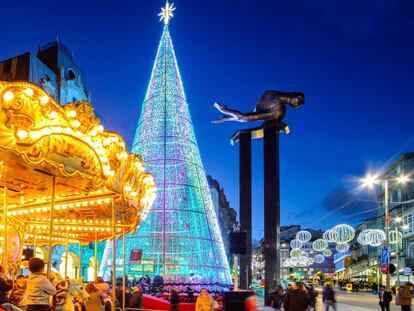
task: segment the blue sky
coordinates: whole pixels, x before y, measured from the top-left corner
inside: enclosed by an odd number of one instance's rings
[[[233,207],[238,209],[238,147],[230,145],[229,138],[240,125],[230,124],[213,125],[209,122],[219,115],[212,105],[216,101],[248,111],[253,108],[258,97],[267,89],[305,92],[306,104],[297,110],[288,110],[286,120],[291,129],[291,135],[281,135],[281,192],[282,224],[297,223],[325,228],[339,222],[350,222],[348,215],[376,206],[371,203],[353,203],[333,214],[328,214],[353,196],[346,192],[356,186],[354,177],[364,175],[369,168],[376,169],[402,152],[414,150],[412,120],[414,111],[412,98],[414,63],[414,22],[412,1],[338,1],[308,0],[284,1],[201,1],[177,0],[175,15],[170,28],[206,172],[220,181]],[[43,1],[14,1],[2,6],[0,60],[31,50],[35,52],[39,46],[55,39],[58,32],[61,42],[74,52],[77,61],[86,73],[95,109],[103,117],[106,128],[119,131],[131,144],[163,27],[156,17],[164,1],[125,0],[111,1]],[[254,234],[260,238],[263,228],[262,142],[254,141],[254,178],[253,182]],[[359,215],[351,220],[358,222]]]

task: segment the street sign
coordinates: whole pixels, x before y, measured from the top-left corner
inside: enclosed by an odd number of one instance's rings
[[[389,252],[387,247],[384,247],[381,252],[381,265],[386,264],[388,265],[389,261]]]
[[[387,274],[388,268],[388,264],[381,264],[381,273],[383,274]]]
[[[403,272],[405,276],[407,276],[411,275],[412,271],[413,270],[409,267],[404,267]]]

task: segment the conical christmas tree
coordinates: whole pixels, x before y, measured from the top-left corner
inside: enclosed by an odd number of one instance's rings
[[[139,277],[140,275],[161,276],[168,282],[216,283],[231,284],[229,269],[220,232],[196,139],[168,27],[168,22],[174,9],[168,2],[160,15],[165,24],[136,132],[132,152],[142,155],[147,171],[154,175],[157,185],[157,197],[147,217],[141,224],[136,233],[127,237],[127,257],[131,254],[139,254],[137,260],[126,262],[127,274],[131,277]],[[109,244],[103,258],[110,258],[111,252]]]

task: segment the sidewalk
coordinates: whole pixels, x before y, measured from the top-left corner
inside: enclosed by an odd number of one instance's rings
[[[337,311],[372,311],[376,310],[377,311],[379,309],[368,308],[357,306],[350,305],[341,303],[337,303]],[[325,309],[321,309],[319,310],[323,310]]]

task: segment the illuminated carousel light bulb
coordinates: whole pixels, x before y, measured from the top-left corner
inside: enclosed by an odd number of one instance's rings
[[[13,99],[14,97],[14,93],[11,91],[6,91],[3,95],[3,100],[5,101],[9,101]]]
[[[32,131],[34,132],[30,132],[30,137],[33,139],[38,139],[42,136],[40,132],[38,131]]]
[[[78,120],[73,120],[71,123],[72,126],[76,128],[80,126],[80,121]]]
[[[25,130],[23,130],[21,129],[17,131],[17,134],[16,134],[19,139],[23,139],[27,138],[28,134],[29,133]]]
[[[70,118],[72,118],[76,117],[77,113],[75,110],[70,110],[66,112],[66,116]]]
[[[59,116],[58,115],[57,111],[52,111],[48,114],[49,118],[54,119],[55,119]]]
[[[96,130],[99,132],[103,132],[104,131],[104,127],[102,125],[98,125],[97,127],[96,125]]]
[[[41,96],[40,101],[40,103],[44,105],[48,103],[49,101],[49,97],[45,95],[43,96]]]
[[[29,97],[32,97],[34,93],[33,89],[29,88],[27,88],[24,90],[24,94]]]

